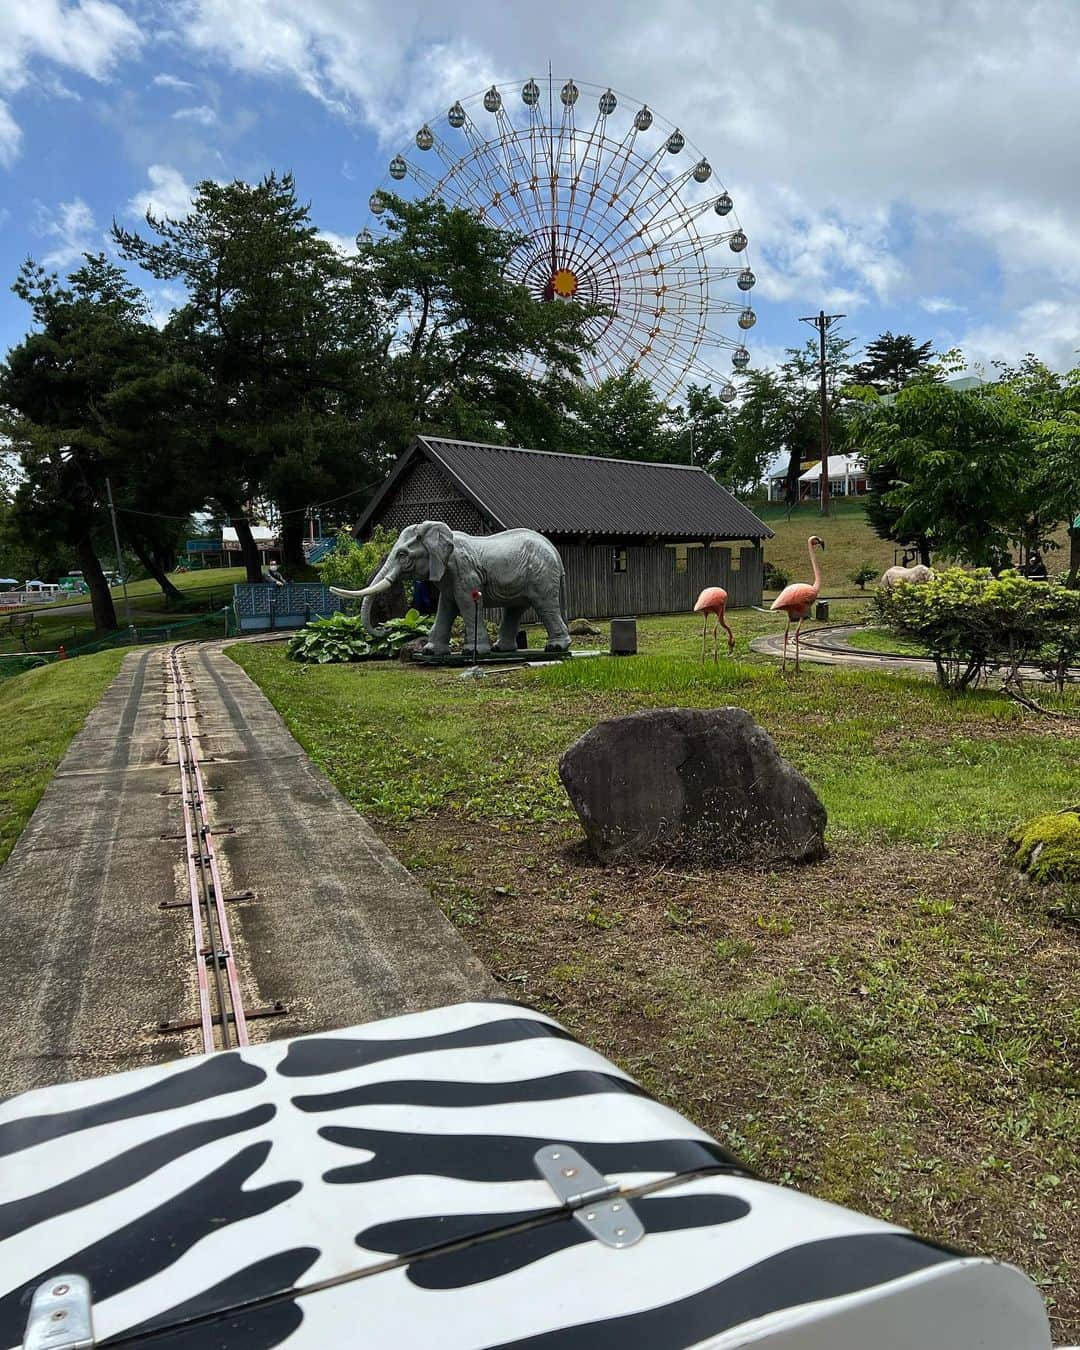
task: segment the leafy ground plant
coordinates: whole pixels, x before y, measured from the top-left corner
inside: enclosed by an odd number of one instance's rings
[[[325,619],[317,619],[310,622],[290,639],[287,650],[290,659],[303,662],[322,664],[393,658],[408,641],[428,635],[433,625],[434,619],[411,608],[405,616],[390,619],[383,626],[385,631],[381,637],[373,638],[366,631],[359,616],[337,613]]]

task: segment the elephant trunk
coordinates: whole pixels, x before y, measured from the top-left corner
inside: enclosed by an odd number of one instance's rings
[[[398,579],[397,571],[392,567],[388,558],[367,586],[359,590],[353,590],[330,586],[331,593],[348,598],[362,598],[361,621],[365,630],[372,639],[380,640],[386,635],[386,629],[373,624],[371,616],[373,600],[375,596],[389,591]]]

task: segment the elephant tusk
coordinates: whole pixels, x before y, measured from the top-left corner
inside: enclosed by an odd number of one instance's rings
[[[332,594],[345,598],[360,598],[383,593],[391,589],[394,583],[388,579],[382,579],[365,588],[357,590],[345,589],[333,586],[328,587]]]

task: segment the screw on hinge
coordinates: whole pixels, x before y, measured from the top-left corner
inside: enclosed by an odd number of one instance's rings
[[[540,1175],[547,1181],[563,1206],[570,1210],[574,1219],[593,1237],[608,1247],[621,1248],[633,1245],[645,1235],[644,1227],[628,1201],[619,1197],[619,1183],[610,1181],[576,1150],[565,1145],[557,1144],[543,1147],[534,1155],[534,1162]]]
[[[92,1350],[95,1344],[92,1322],[91,1292],[89,1282],[82,1276],[75,1274],[63,1274],[46,1281],[34,1291],[22,1345],[24,1350]]]

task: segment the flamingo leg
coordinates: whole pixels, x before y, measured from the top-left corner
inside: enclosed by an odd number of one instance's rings
[[[704,665],[706,656],[706,648],[708,625],[708,615],[707,611],[704,615],[703,636],[701,659],[701,664]]]
[[[718,663],[718,640],[719,624],[717,619],[717,623],[714,625],[713,638],[714,636],[713,649],[713,653],[714,665]]]
[[[787,624],[785,629],[782,668],[782,674],[786,672],[786,666],[788,650],[788,640],[791,623],[790,613],[787,617]]]
[[[802,623],[805,616],[797,622],[795,634],[795,673],[798,674],[800,669],[800,635]]]
[[[720,620],[728,636],[728,649],[729,655],[734,650],[735,644],[735,640],[733,632],[729,625],[721,618]]]

